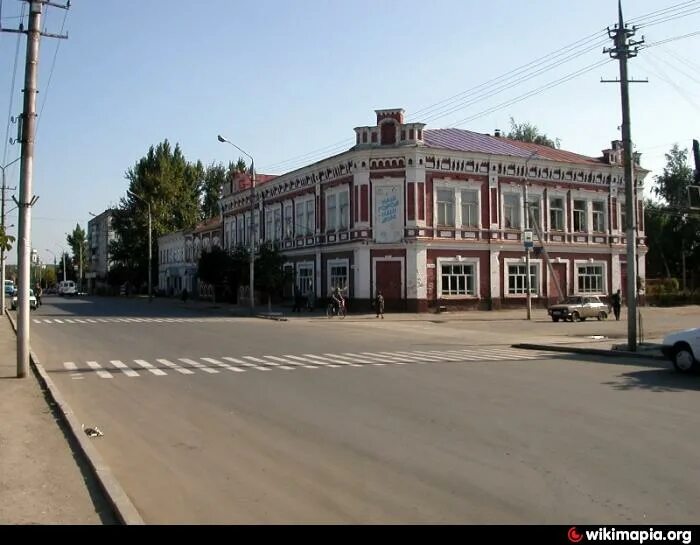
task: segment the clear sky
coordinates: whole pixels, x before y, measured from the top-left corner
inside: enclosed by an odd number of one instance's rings
[[[496,107],[607,58],[601,48],[611,45],[602,30],[617,21],[617,0],[541,0],[530,2],[511,0],[358,0],[348,1],[276,0],[73,0],[63,28],[71,38],[62,41],[56,55],[58,40],[42,39],[39,104],[46,103],[40,119],[35,164],[34,192],[40,199],[34,209],[32,244],[47,263],[53,260],[46,248],[56,252],[77,222],[85,227],[91,215],[117,203],[126,190],[125,171],[162,139],[179,142],[188,160],[221,161],[238,158],[234,149],[215,140],[220,132],[254,156],[258,172],[279,173],[323,157],[336,144],[352,145],[354,126],[374,124],[374,109],[404,107],[410,120],[428,122],[428,128],[457,126],[480,132],[509,129],[509,117],[533,123],[568,150],[596,157],[618,137],[621,120],[619,85],[599,83],[618,76],[617,63],[602,65],[562,84],[503,107]],[[630,76],[651,81],[631,86],[633,140],[651,174],[647,182],[664,167],[664,154],[675,141],[688,148],[700,134],[700,35],[646,49],[630,62]],[[637,33],[650,43],[700,30],[700,0],[626,0],[624,7],[627,20],[677,6],[640,22],[654,23],[673,13],[681,17],[645,27]],[[10,93],[17,35],[3,32],[0,36],[0,153],[4,154],[5,125],[11,96],[13,116],[20,113],[25,39],[20,40],[20,63],[14,88]],[[427,108],[579,41],[579,47],[548,61],[548,65],[580,51],[589,51],[527,80],[503,79],[501,87],[481,88],[434,111]],[[2,0],[2,27],[16,27],[23,1]],[[47,8],[43,28],[57,34],[64,22],[64,10]],[[7,168],[8,185],[17,186],[19,168]],[[19,156],[19,146],[8,146],[5,164]],[[520,75],[528,77],[546,64],[526,68]],[[17,224],[16,210],[9,214],[9,223]],[[17,262],[14,250],[8,262]],[[48,86],[54,55],[55,67]]]

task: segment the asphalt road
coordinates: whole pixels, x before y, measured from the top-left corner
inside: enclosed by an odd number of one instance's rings
[[[495,322],[489,329],[463,324],[322,320],[278,322],[185,309],[157,301],[150,305],[142,300],[45,298],[45,304],[32,317],[32,347],[82,422],[105,431],[95,444],[144,518],[149,523],[446,522],[463,523],[691,523],[700,500],[700,440],[694,431],[700,424],[700,379],[675,375],[664,363],[650,365],[642,361],[600,360],[510,349],[509,344],[517,341],[517,325]]]

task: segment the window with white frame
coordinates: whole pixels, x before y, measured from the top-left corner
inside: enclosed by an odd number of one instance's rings
[[[583,264],[581,265],[577,265],[577,279],[578,293],[604,293],[604,266],[601,264]]]
[[[315,198],[306,201],[305,205],[306,211],[305,220],[306,230],[306,234],[313,234],[315,231]]]
[[[348,286],[348,267],[347,262],[328,262],[329,273],[329,282],[328,287],[330,293],[337,287],[341,292],[346,293]]]
[[[347,230],[349,226],[349,191],[341,191],[338,195],[338,228],[341,230]]]
[[[595,232],[605,232],[605,203],[602,201],[592,201],[592,230]]]
[[[534,220],[534,225],[540,226],[541,224],[540,195],[529,195],[527,200],[528,204],[528,210],[526,210],[526,217],[525,224],[528,229],[533,229],[534,227],[531,218]]]
[[[620,229],[623,233],[626,232],[627,228],[627,220],[626,207],[624,202],[620,204]]]
[[[291,238],[294,233],[294,225],[293,208],[292,203],[286,203],[284,206],[284,230],[285,238]]]
[[[241,246],[245,244],[246,237],[245,234],[245,220],[244,216],[238,216],[236,220],[237,234],[237,245]]]
[[[266,217],[265,232],[265,240],[273,240],[273,210],[269,209],[265,212]]]
[[[516,264],[508,264],[508,294],[514,295],[521,294],[527,294],[527,265],[523,263]],[[530,294],[537,294],[539,290],[538,271],[539,267],[535,264],[530,264]]]
[[[520,229],[521,224],[520,221],[520,199],[519,195],[512,193],[507,193],[503,195],[504,211],[504,228],[509,229]]]
[[[282,236],[282,211],[279,205],[276,205],[273,214],[273,222],[274,236],[274,240],[281,240]]]
[[[337,228],[337,194],[326,195],[326,231],[335,231]]]
[[[440,263],[440,296],[457,296],[476,295],[476,279],[475,264],[471,263],[462,263],[457,262],[453,263]]]
[[[549,202],[549,216],[550,220],[549,229],[557,231],[565,231],[564,214],[564,199],[560,197],[550,197]]]
[[[306,296],[313,291],[313,264],[299,264],[297,267],[297,284],[300,292],[302,296]]]
[[[479,223],[478,190],[461,190],[461,223],[462,227],[478,227]]]
[[[574,232],[587,232],[587,224],[586,220],[587,212],[587,202],[584,200],[573,200],[573,228]]]
[[[306,228],[305,217],[305,203],[297,201],[296,204],[296,216],[295,227],[294,231],[297,236],[302,235],[306,233],[305,228]]]
[[[437,201],[436,205],[437,209],[437,222],[439,226],[455,226],[454,209],[454,203],[455,199],[454,190],[450,189],[438,189],[436,193]]]

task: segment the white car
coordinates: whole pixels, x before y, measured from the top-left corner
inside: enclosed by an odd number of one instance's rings
[[[31,288],[29,292],[30,297],[29,298],[29,302],[30,310],[37,310],[38,306],[37,300],[35,296],[34,292]],[[16,310],[18,306],[18,296],[16,295],[12,298],[11,305],[11,309]]]
[[[61,296],[73,296],[77,294],[77,288],[75,282],[70,280],[65,281],[61,281],[59,284],[58,293]]]
[[[694,328],[673,333],[666,336],[663,340],[661,350],[664,355],[672,361],[676,370],[683,373],[688,373],[700,370],[700,328]]]

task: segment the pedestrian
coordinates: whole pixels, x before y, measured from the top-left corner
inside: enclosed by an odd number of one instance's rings
[[[315,294],[313,290],[310,290],[307,297],[307,309],[310,313],[314,310],[315,306]]]
[[[621,294],[619,288],[612,296],[612,307],[616,320],[620,321],[619,320],[621,308]]]
[[[35,297],[37,301],[37,306],[41,306],[42,304],[42,297],[43,291],[40,284],[36,282],[35,289]]]
[[[184,304],[185,303],[186,303],[188,299],[188,292],[186,288],[183,288],[181,292],[181,298]]]
[[[384,299],[381,291],[378,291],[375,300],[375,306],[377,314],[378,319],[381,314],[381,319],[384,319]]]
[[[293,291],[293,298],[294,300],[292,312],[301,312],[301,297],[299,289],[297,285],[295,283]]]

